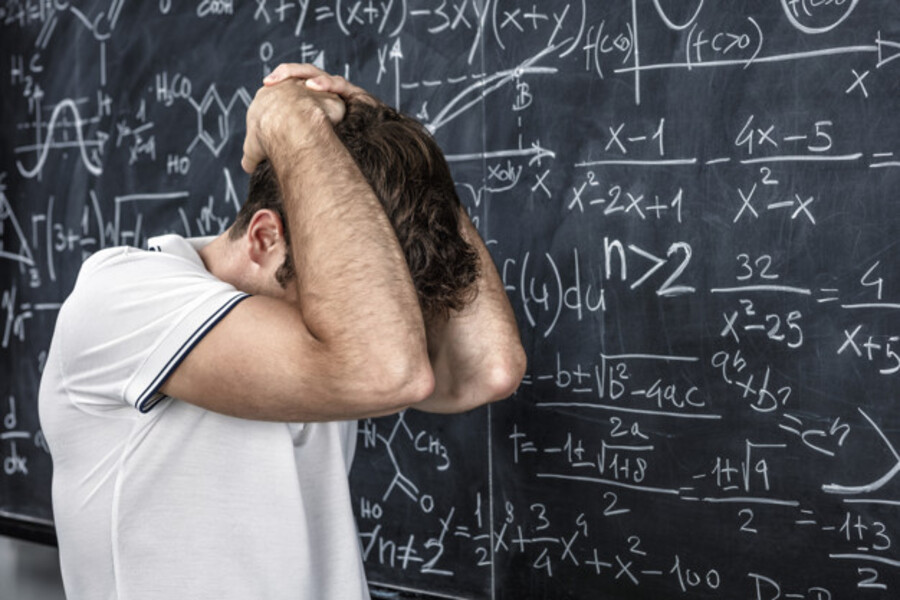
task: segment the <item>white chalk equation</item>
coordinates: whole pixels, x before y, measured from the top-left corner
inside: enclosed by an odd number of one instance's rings
[[[384,472],[384,485],[359,495],[357,511],[364,560],[399,571],[412,571],[431,577],[450,578],[457,574],[460,566],[447,556],[451,545],[458,554],[460,546],[473,565],[487,571],[491,565],[491,524],[493,519],[488,490],[478,491],[460,503],[448,502],[445,487],[456,461],[467,462],[458,452],[470,453],[479,449],[461,450],[457,440],[444,439],[440,433],[409,424],[411,413],[407,411],[390,418],[363,421],[360,425],[357,453],[376,466],[386,457],[389,464]],[[398,535],[391,521],[391,513],[398,510],[410,512],[414,519],[429,522],[431,534],[426,536],[403,532]],[[486,445],[482,450],[490,452]]]
[[[38,451],[46,455],[50,452],[43,434],[40,430],[32,431],[21,423],[15,397],[10,396],[2,413],[2,429],[0,429],[0,448],[2,448],[2,455],[3,473],[8,477],[25,477],[29,475],[29,456],[33,451]]]

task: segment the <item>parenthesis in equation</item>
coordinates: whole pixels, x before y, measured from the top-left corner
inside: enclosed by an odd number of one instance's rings
[[[757,31],[758,35],[758,43],[756,49],[751,57],[747,61],[744,67],[745,70],[750,67],[750,66],[761,52],[763,46],[764,36],[763,32],[760,26],[756,20],[753,17],[749,16],[747,18]]]
[[[530,252],[526,252],[522,262],[519,285],[520,296],[527,320],[532,327],[536,327],[536,320],[529,307],[531,301],[544,305],[545,309],[550,311],[549,292],[544,284],[542,298],[537,298],[535,291],[535,278],[531,277],[526,286],[528,265],[530,257]],[[561,313],[563,300],[563,291],[561,277],[557,266],[548,252],[544,254],[556,278],[558,300],[556,310],[552,321],[542,334],[544,338],[548,337],[555,327]]]
[[[746,69],[751,66],[762,50],[764,42],[764,35],[761,27],[753,17],[747,17],[747,19],[753,26],[757,33],[758,38],[758,42],[752,55],[747,59],[743,68]],[[685,43],[685,54],[687,69],[692,71],[692,57],[691,50],[692,42],[697,26],[694,22],[689,31]]]
[[[528,306],[528,299],[526,293],[526,285],[525,285],[528,262],[530,256],[530,252],[526,252],[525,256],[524,256],[520,273],[520,280],[519,289],[522,302],[526,317],[529,323],[533,327],[537,324]]]
[[[581,0],[581,20],[578,33],[571,45],[567,50],[560,55],[560,59],[565,57],[575,50],[581,39],[584,33],[586,22],[586,0]]]
[[[347,36],[350,36],[350,33],[347,27],[343,21],[342,16],[341,10],[342,0],[335,0],[335,18],[341,31]]]
[[[629,61],[631,57],[636,51],[636,34],[632,22],[626,23],[626,28],[628,32],[629,40],[630,44],[628,50],[623,58],[623,64]]]
[[[561,313],[564,298],[563,287],[560,274],[558,269],[549,253],[544,253],[554,273],[557,284],[558,297],[557,308],[553,320],[544,333],[542,337],[547,338],[551,332],[555,327]]]
[[[692,71],[691,48],[691,43],[695,32],[697,27],[697,23],[695,23],[691,26],[685,41],[685,53],[687,69]]]
[[[400,14],[402,15],[400,22],[393,32],[388,37],[396,37],[400,33],[404,26],[407,18],[408,6],[407,0],[401,0],[401,5],[402,3]],[[390,4],[389,3],[389,7],[385,14],[385,23],[389,12]]]
[[[492,9],[492,27],[495,38],[497,42],[501,49],[505,50],[505,46],[502,41],[500,37],[499,30],[497,26],[497,8],[500,0],[495,0]]]
[[[408,9],[408,0],[400,0],[401,6],[400,12],[401,16],[400,21],[396,28],[389,34],[389,37],[395,37],[400,33],[404,26],[406,21]],[[349,37],[351,34],[347,25],[343,20],[341,11],[342,5],[342,0],[335,0],[335,18],[342,33]],[[382,4],[384,15],[378,31],[382,33],[394,3],[397,0],[389,0],[386,7]]]
[[[56,277],[54,265],[54,247],[52,242],[54,229],[53,218],[53,211],[55,203],[55,197],[51,195],[48,199],[48,206],[46,216],[46,231],[45,235],[46,239],[46,249],[48,273],[52,282],[56,281]]]

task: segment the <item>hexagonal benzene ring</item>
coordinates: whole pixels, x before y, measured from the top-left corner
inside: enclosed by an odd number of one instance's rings
[[[220,151],[228,140],[230,129],[228,121],[229,109],[223,103],[214,85],[206,92],[197,112],[198,120],[198,136],[209,148],[215,156],[219,156]]]

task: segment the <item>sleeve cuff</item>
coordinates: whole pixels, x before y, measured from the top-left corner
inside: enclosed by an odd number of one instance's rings
[[[167,396],[158,390],[166,380],[190,352],[216,324],[230,312],[236,305],[250,295],[232,291],[212,295],[195,307],[176,324],[166,337],[150,355],[140,373],[126,387],[125,396],[140,412],[146,413]]]

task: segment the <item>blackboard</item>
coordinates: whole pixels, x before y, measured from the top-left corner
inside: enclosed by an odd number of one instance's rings
[[[157,233],[218,235],[234,215],[247,185],[239,163],[245,109],[262,77],[280,61],[311,62],[345,76],[426,123],[447,154],[463,202],[486,240],[513,304],[529,359],[528,374],[513,398],[467,414],[440,418],[412,411],[362,424],[352,484],[365,563],[376,594],[472,598],[624,598],[887,599],[900,595],[900,6],[887,0],[753,0],[715,3],[701,0],[374,0],[8,1],[0,2],[0,373],[0,517],[5,531],[53,531],[48,488],[51,466],[36,415],[36,390],[57,309],[86,255],[114,244],[140,245]]]

